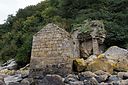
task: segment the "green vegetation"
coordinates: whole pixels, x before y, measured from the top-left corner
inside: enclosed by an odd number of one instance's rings
[[[33,6],[29,6],[23,9],[19,9],[19,10],[16,15],[17,16],[9,15],[8,18],[4,24],[0,25],[0,60],[5,61],[11,58],[15,58],[17,60],[18,64],[22,66],[23,65],[29,62],[29,60],[31,53],[32,38],[33,34],[40,30],[45,25],[52,22],[56,24],[70,32],[75,27],[72,27],[78,24],[79,24],[85,20],[89,19],[92,20],[98,19],[99,20],[103,20],[104,24],[105,24],[105,28],[107,31],[107,38],[104,44],[108,47],[112,45],[117,45],[121,47],[127,48],[128,44],[128,0],[47,0]]]

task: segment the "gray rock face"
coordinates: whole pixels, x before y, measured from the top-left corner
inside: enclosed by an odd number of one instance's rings
[[[11,83],[15,83],[21,81],[22,79],[20,74],[19,74],[12,76],[8,76],[4,78],[4,80],[6,84],[6,85],[10,85],[10,82]],[[11,84],[12,85],[14,84]]]
[[[6,85],[4,81],[0,80],[0,85]]]
[[[103,22],[99,20],[94,20],[90,21],[86,20],[86,22],[80,25],[82,26],[77,28],[77,30],[76,28],[72,34],[73,38],[75,45],[74,43],[75,51],[78,55],[80,52],[80,57],[85,58],[85,59],[91,55],[92,54],[96,55],[100,53],[102,53],[102,49],[100,49],[104,46],[102,45],[106,36],[106,31],[105,31]],[[93,54],[92,52],[93,50]]]
[[[73,82],[70,82],[69,85],[84,85],[84,82],[82,81],[77,81]]]
[[[91,78],[97,76],[95,74],[89,71],[85,71],[87,72],[83,72],[78,74],[79,78],[81,81],[85,80],[89,80]]]
[[[110,59],[116,60],[123,59],[128,59],[128,51],[122,48],[120,48],[116,46],[114,46],[110,47],[105,53],[105,56]]]
[[[128,71],[128,51],[122,48],[120,48],[116,46],[113,46],[111,47],[104,53],[107,59],[110,60],[114,61],[116,65],[115,69],[119,71]]]
[[[62,77],[58,75],[46,75],[43,80],[39,81],[37,81],[39,82],[34,85],[64,85],[63,80],[62,82]]]
[[[110,76],[111,74],[108,73],[101,70],[99,70],[95,72],[94,73],[99,76],[100,75],[106,75]]]
[[[108,75],[100,75],[95,77],[96,79],[99,83],[107,81],[108,77]]]
[[[99,85],[98,81],[93,77],[88,80],[84,82],[84,85]]]
[[[119,72],[118,74],[118,78],[119,77],[123,79],[128,79],[128,72]]]
[[[7,85],[22,85],[18,82],[9,82],[9,84]]]
[[[68,83],[74,82],[79,80],[78,75],[73,74],[69,74],[65,79],[64,82],[70,84]]]
[[[116,75],[111,75],[108,80],[111,81],[118,81],[122,79],[120,78]]]
[[[120,81],[120,85],[128,85],[128,79],[126,80],[124,80]]]
[[[9,60],[5,63],[1,65],[0,70],[6,69],[13,70],[17,69],[17,64],[15,60],[14,59],[10,59],[12,60]]]

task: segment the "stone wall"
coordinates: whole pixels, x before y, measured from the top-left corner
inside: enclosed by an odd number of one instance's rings
[[[72,63],[73,59],[75,59],[74,55],[73,46],[73,41],[69,33],[64,30],[53,24],[49,24],[46,26],[36,34],[33,37],[33,41],[32,50],[30,66],[30,76],[34,78],[41,77],[43,77],[43,75],[50,74],[58,74],[62,76],[65,76],[72,72]]]

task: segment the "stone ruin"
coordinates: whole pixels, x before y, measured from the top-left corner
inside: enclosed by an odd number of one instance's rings
[[[103,47],[104,49],[103,44],[104,40],[106,36],[106,31],[105,31],[103,22],[102,22],[98,20],[95,20],[91,21],[87,21],[82,25],[85,25],[81,27],[83,27],[82,29],[89,28],[84,31],[89,30],[86,32],[81,32],[81,29],[80,27],[76,28],[77,29],[73,31],[72,34],[73,39],[75,44],[74,47],[75,52],[77,56],[79,56],[85,59],[89,57],[91,55],[98,55],[102,53],[103,53],[104,50]]]
[[[86,57],[92,54],[98,55],[100,52],[100,50],[99,49],[103,42],[105,37],[105,32],[103,23],[97,20],[96,20],[89,22],[88,25],[89,26],[91,31],[88,32],[90,33],[82,33],[79,29],[75,30],[72,34],[70,34],[64,30],[65,29],[60,28],[54,24],[49,24],[42,29],[33,36],[33,40],[31,57],[30,66],[30,77],[34,78],[35,79],[43,78],[46,74],[57,74],[63,76],[63,77],[73,72],[73,60],[74,60],[82,56],[82,57]]]
[[[32,51],[30,65],[30,75],[32,78],[43,77],[43,75],[50,74],[58,74],[62,76],[66,76],[66,74],[68,74],[72,72],[72,63],[73,59],[77,58],[74,54],[73,41],[69,33],[64,30],[65,29],[60,28],[54,24],[49,24],[46,26],[41,30],[33,36],[33,40]]]

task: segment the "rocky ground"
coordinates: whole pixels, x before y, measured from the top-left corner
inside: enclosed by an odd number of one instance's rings
[[[87,71],[75,74],[70,74],[68,75],[64,78],[60,76],[55,74],[51,75],[51,74],[46,75],[43,79],[38,79],[38,85],[128,85],[128,72],[119,72],[116,74],[114,74],[112,75],[108,73],[101,70],[95,72]],[[9,75],[5,74],[1,74],[0,77],[0,85],[36,85],[33,83],[33,79],[29,78],[28,77],[28,73],[25,74],[21,73],[17,73]]]
[[[33,78],[29,78],[29,70],[30,69],[29,64],[24,67],[19,69],[20,70],[16,70],[17,66],[17,64],[14,59],[8,61],[0,66],[0,85],[124,85],[128,85],[128,51],[124,49],[123,49],[116,46],[110,48],[103,54],[98,55],[100,56],[95,56],[93,55],[89,57],[89,58],[85,60],[82,58],[77,59],[73,62],[75,66],[72,68],[76,70],[72,72],[73,73],[68,75],[65,77],[63,77],[59,75],[55,74],[48,74],[42,78],[34,79],[33,81]],[[36,84],[35,83],[36,81]]]

